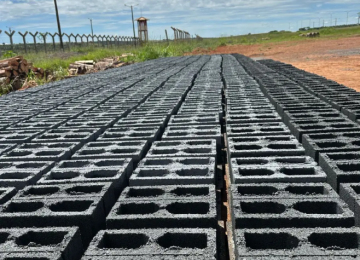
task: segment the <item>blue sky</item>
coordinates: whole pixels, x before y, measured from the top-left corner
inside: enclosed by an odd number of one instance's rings
[[[301,25],[305,26],[323,24],[330,25],[332,12],[332,24],[337,18],[337,24],[345,24],[349,10],[349,23],[357,23],[357,14],[360,10],[360,0],[354,0],[229,0],[225,1],[219,0],[144,0],[140,1],[134,0],[129,1],[115,0],[94,0],[90,1],[80,0],[57,0],[63,32],[78,34],[91,34],[89,18],[93,18],[94,34],[132,36],[132,29],[130,8],[123,5],[140,3],[134,10],[135,19],[142,15],[150,19],[149,24],[149,37],[153,39],[164,38],[166,28],[170,34],[170,25],[204,37],[214,37],[264,32],[275,30],[297,30]],[[8,26],[16,31],[15,41],[19,42],[21,38],[17,32],[56,32],[57,28],[53,0],[0,0],[0,30],[8,30]],[[9,42],[3,31],[0,35],[0,42]]]

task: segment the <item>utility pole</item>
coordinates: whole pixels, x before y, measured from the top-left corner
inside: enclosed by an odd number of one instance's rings
[[[137,6],[139,4],[133,5],[129,5],[125,4],[125,6],[130,7],[131,7],[132,19],[133,27],[134,41],[136,47],[136,43],[135,38],[136,38],[135,29],[134,18],[133,11],[133,7]]]
[[[90,20],[91,28],[92,36],[94,36],[93,29],[92,19],[91,18],[87,18]]]
[[[58,32],[60,40],[60,46],[63,51],[64,51],[64,48],[62,39],[62,35],[60,21],[59,17],[57,4],[56,0],[54,0],[55,9],[57,18],[58,30]]]

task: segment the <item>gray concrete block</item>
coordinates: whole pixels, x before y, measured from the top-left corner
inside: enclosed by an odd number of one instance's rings
[[[245,111],[241,112],[240,114],[228,112],[226,115],[226,120],[227,124],[231,124],[235,125],[236,124],[240,125],[245,123],[255,123],[276,122],[282,122],[281,118],[275,111],[271,113],[244,113]]]
[[[321,153],[319,156],[319,164],[324,170],[328,176],[328,181],[331,186],[336,190],[338,190],[340,183],[355,183],[360,181],[360,156],[359,152],[352,152],[327,153]]]
[[[139,186],[129,187],[125,188],[120,196],[119,200],[128,201],[153,201],[154,199],[159,200],[180,200],[180,199],[184,201],[197,199],[202,200],[215,201],[216,193],[214,185],[178,185],[174,186]]]
[[[0,133],[0,143],[7,143],[5,144],[12,143],[19,144],[31,141],[34,138],[45,131],[46,130],[21,130],[13,131],[5,130],[1,130]]]
[[[54,166],[54,162],[17,162],[0,162],[0,187],[14,187],[21,190],[25,186],[34,184],[40,179],[42,175],[50,170]]]
[[[102,135],[101,134],[97,140],[98,141],[102,141],[106,142],[115,141],[133,141],[140,140],[152,142],[159,139],[160,133],[161,135],[161,130],[159,126],[154,126],[152,127],[130,127],[114,128],[110,128],[105,131]]]
[[[83,253],[83,250],[80,233],[78,228],[74,227],[61,228],[57,227],[58,228],[22,228],[0,229],[0,233],[2,238],[2,242],[0,246],[0,253],[4,258],[0,259],[46,259],[50,256],[52,257],[48,259],[78,260]]]
[[[216,201],[200,200],[197,199],[184,201],[180,199],[181,200],[158,200],[150,202],[151,201],[138,201],[118,200],[107,217],[106,224],[107,229],[128,229],[151,228],[215,228],[217,225]]]
[[[216,139],[210,139],[204,140],[200,139],[198,140],[188,140],[168,141],[164,141],[154,142],[146,156],[148,158],[153,158],[157,157],[157,158],[180,157],[216,157],[217,154],[216,149]]]
[[[284,135],[291,135],[290,131],[285,124],[281,123],[253,123],[255,124],[251,124],[231,125],[227,125],[227,130],[226,128],[227,135],[228,137],[247,136],[253,136]]]
[[[260,260],[271,259],[279,259],[283,260],[290,259],[313,260],[317,259],[321,260],[330,259],[359,259],[360,254],[358,240],[360,231],[359,228],[318,228],[314,229],[310,228],[292,229],[288,228],[280,229],[272,229],[244,229],[236,231],[236,242],[238,259],[256,259]]]
[[[177,158],[148,158],[148,157],[141,161],[136,169],[132,174],[129,181],[131,186],[165,185],[176,185],[199,184],[214,184],[215,180],[216,166],[216,160],[214,157],[202,158],[183,158],[185,159]]]
[[[354,151],[358,151],[360,146],[360,132],[344,132],[340,133],[331,133],[313,134],[309,134],[303,135],[302,142],[307,154],[312,157],[317,161],[319,160],[319,153],[340,152]]]
[[[54,168],[40,179],[38,183],[40,185],[76,184],[81,183],[88,184],[96,182],[112,182],[112,189],[115,189],[118,195],[122,189],[126,186],[130,174],[133,168],[133,162],[129,157],[127,159],[104,159],[82,160],[62,161]]]
[[[175,115],[171,117],[169,122],[169,126],[184,125],[189,125],[187,126],[194,125],[219,125],[220,123],[219,117],[215,115],[211,115],[201,114],[203,115],[187,116]]]
[[[143,141],[139,140],[140,141],[127,141],[95,142],[88,142],[85,146],[75,153],[72,157],[73,160],[102,159],[132,158],[134,160],[134,164],[141,160],[145,155],[149,145],[147,141]]]
[[[167,124],[167,117],[165,116],[158,116],[160,117],[156,117],[136,118],[123,118],[118,121],[114,124],[114,127],[144,127],[142,126],[149,127],[154,126],[161,127],[163,130],[165,127],[166,122]]]
[[[260,199],[304,199],[319,198],[317,199],[326,198],[339,198],[339,195],[333,190],[329,184],[325,183],[258,183],[248,183],[244,184],[232,184],[230,188],[232,197],[233,200]]]
[[[279,155],[288,156],[300,156],[305,154],[305,150],[297,140],[290,138],[290,140],[281,141],[282,137],[268,136],[263,136],[261,137],[247,137],[242,138],[240,137],[228,137],[228,154],[231,158],[242,157],[250,157],[273,156],[281,156]]]
[[[100,199],[104,204],[105,214],[109,212],[119,196],[121,190],[113,183],[109,182],[100,182],[96,183],[77,183],[65,184],[43,185],[39,185],[29,186],[18,192],[13,198],[13,200],[27,200],[27,201],[43,199],[61,199],[65,200],[69,198],[85,199],[89,197],[96,197]],[[1,204],[1,198],[0,201]]]
[[[101,231],[96,235],[85,253],[84,259],[119,259],[124,260],[137,259],[146,260],[144,259],[167,260],[182,260],[186,259],[195,260],[206,259],[213,260],[217,259],[216,229],[140,229],[138,230],[105,230]]]
[[[83,118],[79,118],[75,119],[72,119],[64,123],[57,128],[61,129],[65,128],[66,129],[73,128],[77,129],[84,128],[99,128],[103,131],[107,128],[112,126],[116,120],[117,119],[110,118],[98,119],[98,118],[90,120]]]
[[[86,128],[74,129],[70,128],[72,129],[54,129],[46,131],[45,133],[41,134],[33,139],[32,142],[38,142],[42,143],[47,142],[79,142],[83,144],[95,140],[99,135],[102,129],[98,128]]]
[[[233,200],[233,206],[235,223],[237,229],[242,228],[279,228],[292,227],[296,228],[335,227],[353,227],[355,222],[354,214],[342,200],[334,198],[314,199],[256,199],[252,200],[248,199]]]
[[[68,198],[66,199],[49,199],[45,198],[33,200],[12,200],[6,203],[0,210],[0,224],[2,228],[23,227],[62,227],[77,226],[79,227],[82,238],[83,245],[86,247],[96,233],[105,226],[105,213],[104,206],[101,199],[97,197],[89,197],[85,199]]]

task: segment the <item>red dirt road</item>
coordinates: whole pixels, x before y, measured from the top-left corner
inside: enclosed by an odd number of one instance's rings
[[[275,43],[268,43],[252,45],[243,45],[223,46],[219,47],[214,51],[199,49],[189,55],[204,54],[215,54],[238,53],[254,58],[259,58],[264,59],[268,58],[291,64],[300,69],[323,76],[327,78],[338,82],[360,92],[360,36],[337,39],[310,39],[303,41],[299,41]]]

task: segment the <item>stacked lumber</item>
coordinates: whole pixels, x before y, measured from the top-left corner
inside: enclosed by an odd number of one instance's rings
[[[26,59],[25,59],[21,56],[16,56],[16,57],[0,60],[0,84],[9,84],[12,80],[23,77],[26,77],[32,65],[28,63]]]
[[[32,67],[31,69],[34,73],[37,78],[43,78],[45,76],[45,72],[44,69],[40,68]]]
[[[94,69],[94,64],[95,64],[93,60],[84,60],[80,61],[77,61],[69,65],[69,73],[70,75],[74,75],[85,74],[93,71]]]

